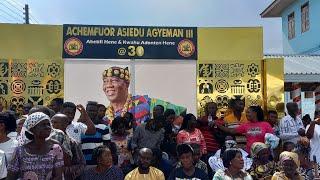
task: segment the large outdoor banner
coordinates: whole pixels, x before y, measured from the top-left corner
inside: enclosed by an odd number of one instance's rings
[[[111,103],[103,89],[103,72],[107,69],[115,67],[127,68],[130,75],[130,81],[128,89],[128,93],[134,98],[145,97],[148,104],[148,111],[152,111],[155,104],[162,104],[167,109],[175,109],[178,114],[182,112],[176,106],[187,108],[189,112],[196,113],[196,76],[195,76],[197,53],[197,28],[191,27],[179,27],[125,26],[69,25],[63,25],[63,56],[65,63],[65,100],[86,105],[87,101],[96,101],[107,106]],[[135,114],[139,111],[129,110]],[[81,79],[81,81],[74,81],[74,79]]]
[[[263,105],[263,86],[262,59],[263,55],[262,46],[262,28],[198,28],[198,52],[197,75],[197,88],[198,116],[204,113],[204,107],[207,102],[216,102],[220,112],[225,112],[228,108],[229,100],[235,98],[244,99],[246,106],[255,105]]]
[[[216,102],[221,112],[227,111],[229,100],[235,98],[245,99],[246,106],[253,105],[267,106],[265,86],[266,81],[264,72],[262,38],[262,28],[205,28],[183,27],[154,27],[132,26],[74,25],[63,25],[63,57],[65,61],[66,75],[66,99],[77,102],[85,103],[90,100],[96,100],[105,104],[109,103],[101,89],[102,85],[101,73],[106,69],[113,66],[128,67],[131,75],[129,91],[133,95],[147,95],[151,97],[158,98],[186,107],[189,112],[195,113],[199,116],[203,115],[203,109],[206,103],[212,101]],[[81,79],[81,83],[72,80],[76,78]]]
[[[153,99],[160,99],[187,108],[189,112],[194,113],[198,112],[198,116],[202,115],[204,105],[210,101],[216,101],[221,112],[228,108],[228,101],[233,98],[244,98],[247,106],[255,104],[263,105],[269,109],[275,109],[280,110],[283,99],[283,65],[278,61],[265,60],[262,64],[263,55],[262,46],[262,28],[210,28],[176,27],[134,26],[80,25],[65,25],[61,26],[0,24],[1,31],[0,38],[6,44],[0,44],[0,102],[6,109],[10,107],[21,109],[23,103],[48,104],[54,97],[64,97],[66,101],[70,101],[83,104],[90,100],[95,101],[108,105],[109,103],[102,89],[102,73],[107,69],[115,66],[128,68],[131,76],[128,92],[133,95],[147,95]]]
[[[111,26],[89,25],[67,25],[63,25],[63,39],[64,45],[63,58],[81,58],[104,59],[197,59],[197,28],[191,27],[161,27],[125,26]]]

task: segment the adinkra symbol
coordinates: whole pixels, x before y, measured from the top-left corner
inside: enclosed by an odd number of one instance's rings
[[[205,97],[201,99],[200,104],[201,108],[204,108],[207,103],[209,102],[213,102],[212,98],[210,96],[206,95]]]
[[[222,96],[218,95],[216,98],[216,101],[218,109],[223,109],[228,108],[228,104],[229,100],[228,96],[224,95]]]
[[[247,84],[247,88],[250,93],[258,93],[260,91],[261,87],[260,81],[257,79],[249,79]]]
[[[5,82],[0,82],[0,95],[7,95],[8,93],[8,83],[7,85],[8,81]]]
[[[0,77],[8,77],[9,68],[8,63],[4,62],[0,62]]]
[[[255,99],[250,95],[249,95],[245,98],[248,100],[248,104],[250,104],[252,106],[261,105],[261,96],[259,95],[257,95]]]
[[[245,89],[245,85],[242,84],[242,80],[234,80],[233,84],[231,86],[231,92],[232,94],[236,94],[239,95],[244,94]]]
[[[199,93],[202,94],[209,94],[213,93],[213,84],[212,86],[213,80],[207,80],[201,81],[200,79],[199,83],[200,81],[199,89]]]
[[[47,72],[48,70],[48,75],[49,75],[54,78],[58,77],[61,71],[60,65],[55,63],[51,63],[53,64],[48,65]]]
[[[249,65],[248,66],[247,70],[248,74],[249,75],[253,78],[260,73],[259,66],[256,64],[253,63]]]
[[[199,64],[199,77],[213,77],[213,64]]]
[[[215,64],[215,77],[220,78],[228,78],[229,76],[229,64]]]
[[[39,96],[30,96],[28,99],[28,103],[32,103],[34,105],[43,105],[43,99]]]
[[[215,84],[215,86],[216,90],[220,93],[226,93],[229,88],[229,85],[227,81],[223,79],[219,79]]]
[[[25,91],[26,87],[26,84],[21,80],[14,80],[11,84],[11,91],[15,94],[21,94]]]
[[[236,63],[234,64],[230,64],[230,77],[244,77],[244,64]]]
[[[27,63],[20,63],[14,62],[13,64],[12,62],[11,73],[11,77],[26,77],[27,75]]]
[[[43,77],[44,75],[44,64],[35,62],[31,63],[29,63],[28,66],[29,67],[28,70],[28,76],[31,77]]]
[[[57,94],[61,91],[62,87],[61,82],[58,80],[49,80],[46,85],[47,92],[50,94]]]
[[[41,85],[41,81],[39,80],[34,80],[30,83],[32,84],[28,86],[28,94],[34,96],[39,96],[43,95],[44,88],[45,87]]]

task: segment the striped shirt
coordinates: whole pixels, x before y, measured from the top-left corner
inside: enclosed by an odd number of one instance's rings
[[[280,134],[280,139],[281,139],[283,143],[288,142],[292,142],[296,145],[300,137],[298,133],[299,129],[305,129],[303,125],[302,120],[298,117],[295,118],[297,119],[292,118],[289,114],[281,119],[279,124]]]
[[[87,165],[96,165],[96,164],[92,159],[92,155],[93,149],[99,146],[106,144],[106,142],[110,141],[110,136],[111,132],[110,127],[104,124],[98,124],[94,126],[96,127],[96,133],[93,135],[88,135],[82,134],[81,137],[82,151],[84,155],[86,162]]]
[[[208,124],[208,116],[204,116],[198,120],[200,127],[199,125],[199,129],[203,135],[205,140],[208,153],[215,153],[219,148],[220,150],[220,145],[215,136],[214,137],[214,133],[217,133],[217,128],[216,130],[213,125],[213,127],[210,127]],[[216,118],[218,117],[213,117],[214,121],[218,124],[220,125],[224,125],[224,121],[221,119]]]

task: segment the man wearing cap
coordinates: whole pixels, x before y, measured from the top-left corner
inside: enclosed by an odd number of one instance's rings
[[[174,105],[168,102],[163,101],[158,99],[151,98],[146,95],[143,96],[139,95],[132,96],[128,91],[129,86],[130,82],[130,75],[128,67],[124,68],[118,67],[110,67],[103,72],[103,90],[107,97],[110,102],[109,106],[107,107],[105,119],[107,122],[111,123],[115,117],[119,116],[123,116],[127,111],[133,114],[137,123],[140,124],[144,122],[150,118],[151,112],[156,105],[162,105],[165,109],[169,108],[174,109],[177,114],[181,114],[181,113],[186,111],[186,108]]]

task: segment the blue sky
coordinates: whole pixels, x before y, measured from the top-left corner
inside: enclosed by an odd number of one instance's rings
[[[264,53],[282,53],[282,41],[281,18],[262,19],[259,14],[274,0],[89,0],[10,0],[0,0],[5,4],[9,5],[8,1],[20,8],[22,4],[28,3],[30,7],[32,22],[38,22],[42,24],[90,24],[113,25],[174,26],[216,27],[240,27],[263,26],[264,36]],[[4,16],[3,11],[0,11],[0,15],[3,14],[0,18],[1,22],[10,22],[2,18]],[[0,10],[6,8],[0,5]],[[12,8],[18,13],[22,13],[16,9]]]

